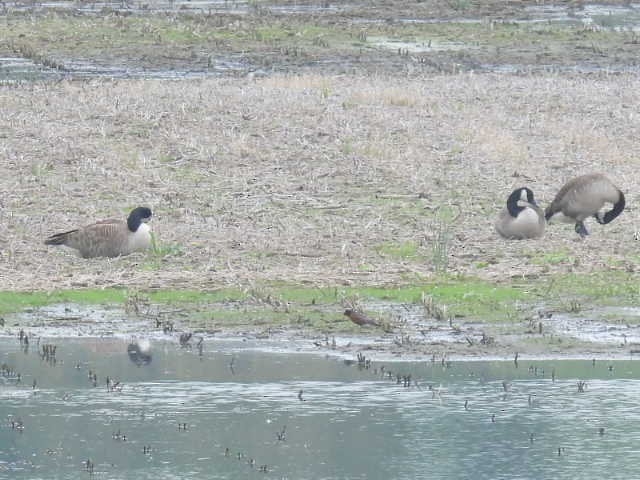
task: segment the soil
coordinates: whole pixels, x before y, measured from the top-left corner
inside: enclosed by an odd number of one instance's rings
[[[430,279],[442,271],[494,281],[520,277],[534,278],[559,272],[634,271],[638,268],[635,180],[638,165],[637,76],[459,75],[411,79],[394,77],[276,76],[263,79],[211,79],[199,81],[103,81],[38,84],[0,90],[2,146],[0,161],[2,260],[0,271],[4,290],[123,286],[144,288],[209,288],[263,281],[318,285],[385,285]],[[620,217],[606,227],[587,221],[591,236],[580,242],[571,225],[551,224],[542,240],[505,241],[496,234],[492,224],[513,188],[529,185],[541,205],[548,204],[565,180],[590,171],[605,171],[627,195],[627,207]],[[156,255],[137,254],[122,258],[85,261],[66,249],[45,247],[44,237],[104,218],[123,217],[136,205],[149,205],[155,213],[151,222],[160,246]]]

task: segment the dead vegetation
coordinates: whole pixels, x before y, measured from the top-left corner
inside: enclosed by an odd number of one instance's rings
[[[429,280],[443,271],[494,280],[559,272],[638,268],[635,179],[638,170],[640,125],[636,118],[640,83],[636,76],[482,75],[427,76],[422,78],[327,76],[313,74],[252,79],[216,79],[192,81],[94,81],[27,84],[0,88],[0,276],[3,290],[17,290],[121,286],[141,288],[206,288],[266,281],[320,285],[387,284]],[[591,238],[578,243],[571,226],[551,225],[542,240],[506,243],[493,232],[493,220],[512,188],[528,184],[544,207],[567,178],[590,171],[606,171],[628,196],[628,209],[608,227],[593,226]],[[158,244],[154,252],[110,260],[83,260],[62,249],[46,249],[41,240],[51,233],[105,217],[122,216],[135,205],[150,205]],[[440,212],[444,206],[457,214],[444,224]],[[545,256],[559,252],[564,257],[548,261]]]

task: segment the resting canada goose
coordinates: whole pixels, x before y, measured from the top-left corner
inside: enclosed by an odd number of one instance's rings
[[[44,243],[48,245],[64,245],[77,250],[83,258],[102,257],[115,257],[143,250],[149,247],[151,238],[150,228],[144,221],[150,219],[152,213],[150,209],[145,207],[136,207],[129,215],[126,221],[114,219],[105,220],[77,229],[53,235],[46,239]]]
[[[524,239],[541,237],[544,232],[546,223],[542,210],[538,206],[535,201],[533,193],[529,188],[523,187],[515,190],[511,193],[507,200],[506,208],[502,210],[495,225],[497,232],[503,237],[509,239]]]
[[[546,220],[557,219],[564,222],[575,223],[575,231],[583,238],[588,234],[583,221],[591,215],[601,224],[608,224],[622,212],[625,206],[625,196],[608,178],[601,174],[596,173],[579,176],[566,183],[560,190],[551,204],[545,211]],[[606,203],[613,204],[613,209],[606,211],[600,211]]]

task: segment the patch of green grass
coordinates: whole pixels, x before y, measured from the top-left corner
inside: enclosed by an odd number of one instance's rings
[[[26,308],[34,308],[59,303],[96,304],[123,303],[127,294],[126,290],[116,289],[105,289],[103,290],[69,290],[55,291],[50,293],[44,292],[0,292],[0,314],[3,314],[22,310]]]
[[[569,297],[579,299],[583,305],[589,306],[594,305],[602,306],[606,305],[637,304],[640,299],[640,285],[636,274],[622,271],[602,271],[583,274],[572,273],[553,277],[552,281],[542,282],[536,286],[537,293],[544,298],[553,299],[561,299]]]
[[[400,243],[386,242],[376,247],[376,249],[379,253],[393,257],[406,259],[410,258],[414,258],[418,256],[418,244],[414,241],[407,241]]]
[[[285,312],[275,310],[268,306],[249,306],[238,304],[234,306],[214,306],[190,315],[185,322],[193,329],[213,330],[217,328],[240,327],[244,326],[251,327],[264,327],[287,326],[297,328],[308,328],[324,332],[351,331],[354,326],[340,311],[326,311],[318,309],[292,309]]]
[[[278,42],[283,40],[287,38],[288,36],[293,35],[293,32],[289,32],[285,27],[274,25],[269,26],[265,26],[253,29],[250,33],[250,38],[259,42],[263,42],[267,43],[274,42]]]
[[[567,274],[528,283],[511,282],[504,284],[496,284],[471,278],[441,276],[437,281],[386,287],[306,287],[282,283],[273,283],[243,288],[229,288],[213,290],[167,290],[132,293],[149,302],[161,305],[176,305],[189,312],[195,322],[211,320],[208,324],[222,326],[229,324],[241,325],[245,318],[249,324],[288,325],[316,329],[320,331],[345,331],[355,327],[342,315],[344,302],[350,299],[363,306],[380,301],[401,304],[421,304],[425,297],[431,297],[436,305],[447,306],[447,314],[489,322],[508,322],[521,321],[524,311],[530,310],[541,301],[561,309],[568,309],[566,300],[570,299],[582,309],[613,305],[636,305],[640,299],[640,287],[633,273],[612,271],[591,274]],[[94,289],[28,293],[14,292],[0,292],[0,314],[57,303],[112,304],[126,305],[132,294],[126,289]]]
[[[438,304],[447,305],[450,314],[457,315],[489,321],[503,320],[510,321],[517,317],[521,305],[531,300],[529,293],[524,289],[513,286],[498,286],[475,280],[459,280],[448,283],[440,283],[425,290],[434,300]]]
[[[575,259],[574,257],[570,256],[565,252],[551,252],[533,256],[530,260],[530,263],[537,265],[543,265],[548,264],[555,265],[564,263],[566,264],[570,264],[574,263]]]
[[[303,305],[330,304],[338,303],[344,294],[344,291],[338,288],[328,287],[324,288],[304,287],[295,286],[281,283],[274,283],[267,286],[251,290],[247,293],[254,298],[264,298],[269,297],[281,302],[290,303],[294,303]]]
[[[373,265],[364,263],[363,264],[359,264],[356,268],[358,271],[362,272],[366,272],[373,271],[374,267]]]
[[[351,140],[350,139],[346,139],[340,142],[340,151],[345,155],[350,155],[354,152],[354,148]]]
[[[200,290],[164,290],[149,292],[147,295],[150,300],[155,303],[181,305],[215,303],[234,301],[238,301],[246,299],[246,295],[242,290],[233,288],[225,288],[221,289],[204,291]]]
[[[477,280],[463,278],[446,280],[432,284],[383,288],[385,287],[360,287],[309,289],[280,286],[273,290],[281,301],[296,303],[319,304],[335,304],[346,298],[358,298],[363,303],[373,300],[413,304],[419,304],[425,295],[431,296],[437,304],[446,305],[451,314],[493,321],[502,318],[512,319],[517,313],[520,305],[534,299],[525,289],[517,286],[498,286]]]
[[[144,270],[157,270],[161,268],[163,261],[169,257],[176,256],[181,256],[183,252],[182,246],[178,244],[162,244],[158,242],[156,236],[152,231],[151,236],[151,242],[147,257],[147,261],[143,265]]]
[[[456,11],[464,11],[468,10],[471,6],[471,1],[469,0],[447,0],[447,4],[453,9]]]
[[[317,320],[325,328],[329,317],[331,325],[338,320],[345,321],[342,317],[342,301],[347,298],[360,298],[364,302],[378,300],[401,303],[420,303],[424,295],[430,295],[439,304],[446,304],[451,313],[468,316],[497,315],[496,312],[507,314],[507,305],[528,299],[528,295],[521,289],[510,287],[499,287],[476,280],[453,279],[432,284],[394,287],[337,287],[315,288],[278,284],[249,289],[231,288],[207,291],[195,290],[167,290],[147,292],[137,292],[153,303],[175,305],[197,312],[209,306],[218,311],[221,304],[232,302],[248,305],[291,321],[300,317],[295,323],[313,323]],[[36,307],[58,303],[102,304],[125,304],[130,293],[124,289],[106,289],[102,290],[72,290],[49,293],[41,292],[26,293],[14,292],[0,292],[0,313],[16,312],[28,307]]]
[[[63,290],[51,292],[16,292],[0,291],[0,314],[3,314],[20,311],[26,308],[35,308],[53,304],[66,303],[102,305],[107,304],[124,304],[129,294],[127,289],[102,289]],[[184,290],[166,290],[143,294],[152,302],[163,304],[189,305],[240,300],[247,297],[240,289],[230,289],[208,291]]]
[[[151,236],[151,242],[149,252],[153,257],[162,258],[168,256],[178,256],[183,254],[183,249],[181,245],[177,244],[161,244],[156,237],[156,236],[152,231]]]
[[[36,177],[42,177],[47,175],[53,171],[54,167],[53,163],[49,162],[41,162],[31,166],[31,173]]]
[[[625,262],[624,261],[619,259],[615,259],[611,257],[608,257],[606,260],[607,265],[614,267],[620,267],[624,266]]]

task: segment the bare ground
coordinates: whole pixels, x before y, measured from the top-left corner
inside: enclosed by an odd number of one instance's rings
[[[570,271],[637,270],[640,260],[635,232],[640,231],[635,188],[638,165],[640,79],[633,75],[527,76],[462,74],[413,78],[307,75],[254,79],[214,79],[191,81],[66,81],[0,89],[0,276],[3,290],[122,286],[143,288],[210,288],[264,281],[319,285],[371,285],[429,281],[439,269],[492,281]],[[589,225],[592,235],[581,243],[569,225],[551,225],[542,240],[507,242],[496,236],[492,223],[512,188],[528,184],[544,207],[563,183],[576,174],[605,171],[627,195],[627,210],[607,227]],[[64,249],[46,248],[42,242],[47,235],[106,217],[123,216],[135,205],[149,205],[154,211],[153,225],[162,251],[109,260],[83,260]],[[445,250],[448,264],[437,254]]]

